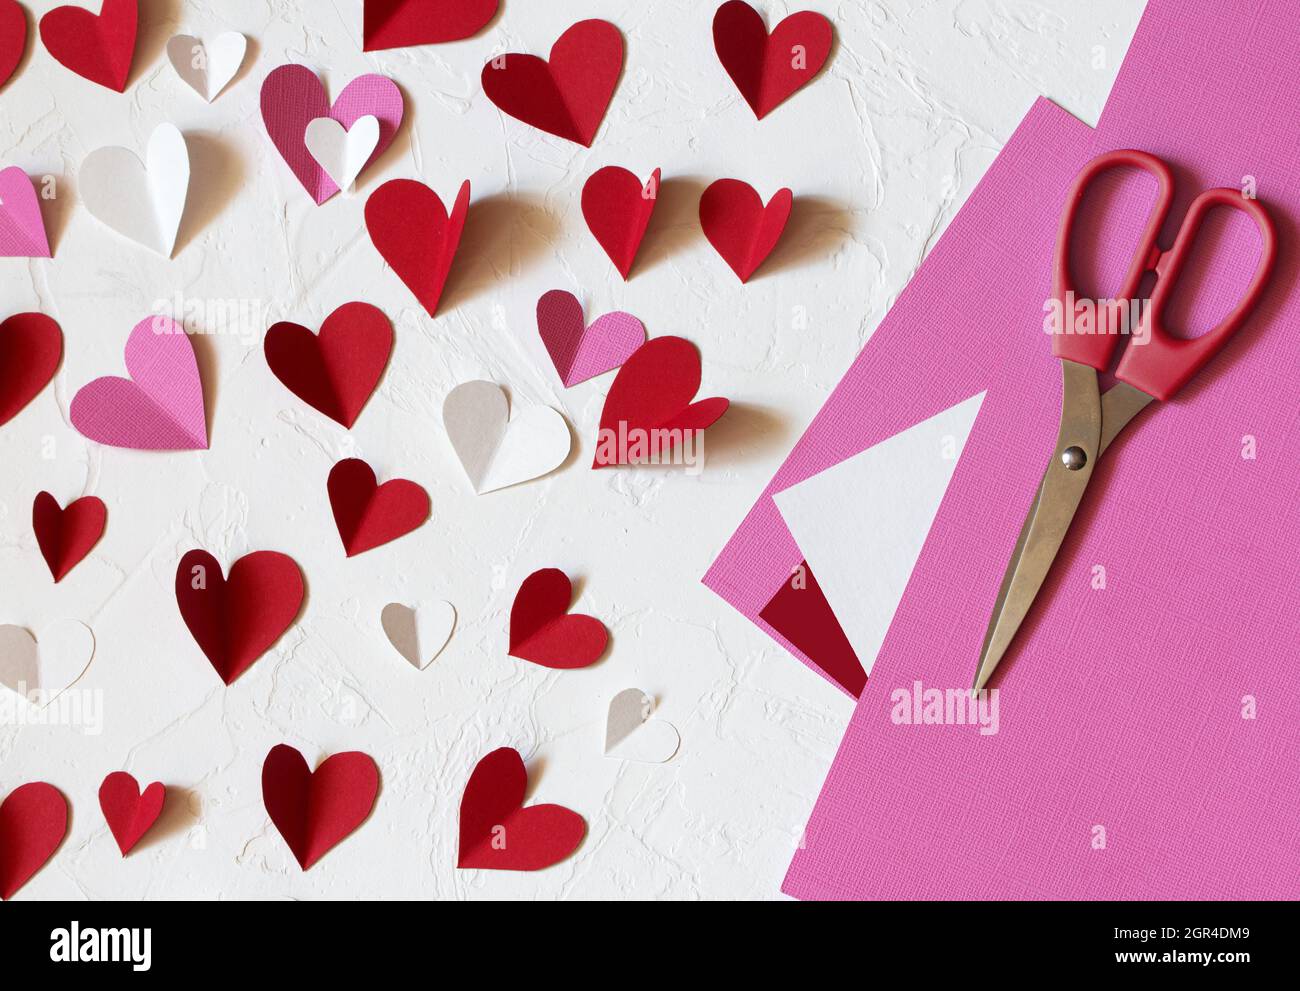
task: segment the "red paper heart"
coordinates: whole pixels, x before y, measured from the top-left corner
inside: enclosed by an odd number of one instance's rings
[[[351,557],[396,539],[416,529],[428,519],[430,503],[426,490],[410,480],[394,479],[378,486],[374,472],[366,462],[354,458],[339,461],[329,473],[327,488],[336,524],[347,556]]]
[[[77,499],[63,509],[50,493],[42,491],[35,498],[33,505],[33,528],[39,547],[56,583],[62,580],[89,552],[101,538],[105,528],[106,506],[98,497],[90,496]]]
[[[756,116],[760,120],[794,93],[814,79],[829,57],[834,34],[831,22],[821,14],[805,11],[788,16],[768,35],[762,16],[743,0],[729,0],[717,10],[713,23],[714,44],[719,60]]]
[[[229,576],[223,577],[219,562],[207,551],[196,549],[184,554],[178,565],[174,587],[181,616],[196,642],[225,684],[231,684],[269,649],[296,620],[304,598],[304,581],[298,565],[286,554],[263,550],[241,557],[231,566]]]
[[[593,19],[578,22],[565,31],[553,45],[548,61],[533,55],[512,53],[494,58],[482,70],[482,84],[487,97],[506,114],[556,136],[590,147],[618,84],[624,61],[624,43],[618,28],[605,20]]]
[[[392,180],[382,185],[369,197],[365,209],[366,225],[373,243],[378,251],[431,317],[435,315],[465,225],[470,199],[470,182],[463,182],[449,217],[438,195],[419,181],[411,180]]]
[[[0,322],[0,427],[8,422],[44,389],[58,369],[62,356],[63,343],[61,329],[54,320],[40,313],[20,313]]]
[[[339,307],[324,322],[318,336],[303,326],[288,322],[277,323],[268,330],[264,343],[264,353],[272,373],[292,392],[306,403],[347,428],[351,428],[376,387],[388,363],[393,344],[392,324],[381,310],[367,303],[353,302]]]
[[[635,174],[619,166],[607,166],[594,173],[584,185],[581,200],[581,208],[589,228],[624,279],[628,277],[656,204],[661,181],[661,169],[655,169],[648,182],[643,184]]]
[[[482,758],[473,771],[463,794],[460,810],[458,868],[532,871],[549,867],[567,858],[581,842],[586,833],[586,823],[580,815],[562,806],[551,804],[523,807],[527,784],[527,772],[519,753],[511,748],[500,748]]]
[[[25,10],[14,0],[0,0],[0,89],[4,86],[16,70],[25,52],[28,26]]]
[[[717,252],[745,284],[774,249],[784,230],[792,209],[793,195],[789,188],[779,189],[765,207],[758,193],[747,183],[734,179],[720,179],[711,184],[702,194],[699,207],[700,222],[707,238]]]
[[[101,12],[97,15],[83,8],[68,6],[58,7],[46,14],[39,22],[39,33],[49,53],[65,67],[91,81],[118,92],[124,92],[130,75],[137,33],[138,11],[137,0],[103,0]]]
[[[128,772],[118,771],[109,774],[103,781],[99,790],[99,799],[102,812],[123,856],[127,855],[160,816],[165,802],[166,788],[161,782],[153,782],[141,793],[136,779]]]
[[[496,15],[500,0],[365,0],[363,18],[363,51],[372,51],[455,41],[471,37],[488,24]]]
[[[67,830],[68,806],[66,799],[57,789],[47,783],[37,782],[22,785],[14,789],[0,805],[0,900],[8,900],[47,862],[62,842]]]
[[[301,753],[288,744],[274,746],[265,759],[262,772],[262,788],[264,804],[268,814],[303,870],[309,869],[335,846],[359,827],[373,810],[379,787],[379,772],[374,760],[362,752],[347,752],[334,754],[321,763],[313,774]]]
[[[549,568],[532,573],[521,585],[511,609],[508,654],[553,669],[571,669],[585,667],[598,660],[608,645],[608,631],[600,621],[591,616],[568,613],[572,598],[572,586],[566,574],[559,569]]]
[[[654,463],[680,442],[686,433],[703,430],[720,418],[730,406],[726,398],[711,398],[692,403],[701,383],[701,366],[698,352],[694,345],[682,338],[670,336],[652,339],[634,353],[620,369],[611,386],[602,412],[594,468],[623,464]]]

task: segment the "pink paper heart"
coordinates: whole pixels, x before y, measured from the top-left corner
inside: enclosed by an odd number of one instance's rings
[[[47,258],[51,256],[43,220],[33,184],[25,171],[18,167],[11,167],[0,171],[0,256],[11,257]]]
[[[336,120],[348,131],[361,116],[374,115],[380,123],[379,141],[365,168],[369,167],[391,144],[403,119],[404,104],[401,92],[392,80],[379,74],[368,74],[357,77],[344,88],[331,108],[323,84],[311,70],[302,65],[288,64],[277,68],[268,75],[261,89],[261,111],[269,136],[291,170],[319,206],[340,190],[307,149],[305,139],[306,126],[314,119],[326,117]]]
[[[586,327],[583,306],[572,293],[553,289],[542,296],[537,303],[537,322],[540,336],[563,383],[567,388],[621,366],[646,340],[645,328],[641,321],[629,313],[616,311],[605,314]]]
[[[125,347],[125,362],[130,378],[102,377],[87,384],[75,395],[70,408],[71,423],[87,438],[111,446],[145,450],[201,450],[209,447],[202,385],[192,344],[181,326],[166,316],[153,316],[142,321],[132,330]]]

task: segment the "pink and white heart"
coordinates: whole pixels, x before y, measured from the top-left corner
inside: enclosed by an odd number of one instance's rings
[[[646,341],[646,331],[641,321],[631,314],[621,311],[610,312],[600,317],[587,326],[582,305],[573,294],[562,290],[553,290],[544,294],[537,303],[537,318],[539,334],[565,387],[570,387],[621,366]]]
[[[10,167],[0,171],[0,257],[51,258],[46,232],[35,190],[31,180],[22,168]]]

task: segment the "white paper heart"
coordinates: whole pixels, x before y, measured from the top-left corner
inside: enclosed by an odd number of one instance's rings
[[[247,38],[238,32],[226,32],[217,36],[209,43],[191,35],[178,34],[169,40],[166,48],[168,57],[179,77],[209,103],[213,101],[237,74],[245,59],[247,48]]]
[[[0,625],[0,684],[42,708],[83,676],[93,657],[95,642],[92,631],[82,623],[64,619],[42,630],[38,641],[26,629],[11,625]]]
[[[548,473],[561,465],[571,452],[572,439],[568,425],[561,414],[547,406],[529,407],[510,419],[508,400],[503,390],[493,382],[473,381],[455,387],[446,398],[443,409],[444,425],[452,445],[475,491],[482,494],[535,478]]]
[[[308,151],[339,189],[348,191],[377,148],[380,137],[380,122],[374,115],[363,115],[356,120],[350,130],[331,117],[320,117],[309,122],[305,130],[304,143]]]
[[[619,759],[651,763],[664,763],[675,755],[680,745],[680,735],[673,725],[662,720],[650,718],[655,704],[652,699],[638,688],[624,689],[613,697],[609,707],[606,727],[605,756]]]
[[[381,611],[381,624],[389,641],[399,654],[417,669],[424,671],[441,652],[449,641],[456,623],[456,611],[450,602],[438,601],[417,611],[399,603],[389,603]]]
[[[184,137],[174,125],[163,123],[155,129],[149,141],[144,164],[131,150],[118,147],[101,148],[89,154],[83,163],[79,179],[81,196],[92,215],[118,233],[167,257],[173,252],[186,200],[190,176],[190,161]]]

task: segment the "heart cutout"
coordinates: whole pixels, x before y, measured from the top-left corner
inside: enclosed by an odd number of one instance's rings
[[[665,721],[650,718],[654,707],[653,699],[639,689],[632,688],[621,691],[612,699],[608,710],[604,753],[608,757],[647,763],[663,763],[672,758],[680,747],[680,737],[675,727]]]
[[[446,646],[453,632],[456,621],[456,611],[450,602],[439,601],[417,611],[399,603],[391,603],[382,608],[381,624],[390,645],[418,671],[427,668]]]
[[[584,184],[581,199],[581,208],[588,227],[623,278],[627,280],[657,202],[662,170],[656,168],[644,185],[635,174],[619,166],[607,166],[597,170]]]
[[[483,89],[490,100],[506,114],[548,133],[590,147],[619,82],[624,62],[624,41],[617,27],[607,21],[592,18],[572,25],[555,41],[547,61],[530,54],[500,54],[483,67],[481,78]]]
[[[10,421],[45,388],[56,372],[62,359],[63,339],[59,325],[48,316],[35,312],[12,315],[0,323],[0,427]]]
[[[17,167],[10,167],[0,171],[0,257],[49,258],[51,253],[42,215],[33,183],[24,170]]]
[[[460,808],[458,866],[462,869],[485,869],[531,871],[549,867],[565,859],[575,851],[586,833],[586,823],[580,815],[562,806],[551,804],[523,806],[527,788],[527,772],[519,753],[511,748],[500,748],[483,757],[474,769],[464,791]]]
[[[363,12],[363,51],[372,51],[462,40],[478,33],[496,16],[500,0],[365,0]]]
[[[175,580],[175,593],[180,613],[193,638],[222,681],[229,686],[277,642],[298,617],[306,593],[302,573],[295,561],[285,554],[261,550],[237,559],[225,577],[216,558],[204,549],[187,551],[178,564]]]
[[[8,900],[47,863],[64,839],[67,830],[68,806],[66,798],[51,785],[41,781],[17,786],[0,804],[0,900]]]
[[[145,450],[202,450],[209,447],[202,385],[192,345],[182,327],[164,315],[143,319],[132,331],[125,346],[125,364],[130,378],[106,377],[94,380],[77,392],[70,407],[70,419],[77,430],[89,439],[111,446]]]
[[[374,115],[363,115],[348,128],[329,117],[318,118],[308,123],[304,136],[304,142],[309,152],[338,188],[346,192],[351,190],[355,181],[378,145],[380,134],[380,123]]]
[[[330,472],[327,489],[337,528],[347,556],[351,557],[387,543],[415,530],[428,519],[430,511],[429,497],[422,487],[410,480],[394,479],[378,486],[374,472],[366,462],[353,458],[339,461]]]
[[[443,404],[443,421],[451,444],[477,494],[484,494],[545,475],[562,465],[571,451],[572,439],[567,423],[561,414],[547,406],[533,406],[520,411],[512,420],[507,395],[495,382],[475,381],[461,384],[449,393]]]
[[[470,198],[470,182],[465,180],[449,215],[438,195],[424,184],[414,180],[392,180],[379,187],[368,199],[365,209],[366,226],[373,244],[381,256],[416,297],[430,317],[434,317],[466,222]]]
[[[167,788],[160,782],[152,782],[142,793],[134,776],[124,771],[117,771],[105,776],[98,793],[101,810],[122,855],[126,856],[160,816],[165,802]]]
[[[32,511],[33,527],[39,548],[56,583],[60,582],[90,551],[102,537],[106,521],[106,507],[102,500],[93,496],[81,497],[63,508],[49,492],[41,491],[35,498]]]
[[[0,0],[0,90],[6,84],[18,67],[26,50],[28,28],[26,12],[16,0]]]
[[[56,60],[75,73],[110,90],[124,92],[130,76],[137,34],[138,10],[137,0],[103,0],[99,15],[83,8],[68,6],[55,8],[43,16],[39,23],[39,34],[46,48]]]
[[[509,633],[509,654],[549,668],[572,669],[588,666],[598,661],[608,646],[608,632],[603,623],[591,616],[568,613],[572,599],[572,584],[564,572],[554,567],[533,572],[522,584],[512,604]]]
[[[364,753],[348,752],[331,755],[312,772],[302,754],[290,745],[283,744],[273,747],[265,759],[262,772],[262,786],[264,805],[272,821],[303,870],[308,870],[335,846],[359,827],[372,812],[379,790],[379,770],[373,759]]]
[[[194,36],[179,34],[169,40],[166,47],[168,59],[181,80],[210,104],[234,78],[243,64],[247,51],[247,39],[241,33],[230,31],[218,35],[209,43]]]
[[[28,630],[12,625],[0,625],[0,683],[38,708],[44,708],[82,676],[93,659],[96,644],[92,631],[82,623],[72,620],[61,620],[41,630],[38,641]]]
[[[760,120],[797,91],[814,79],[827,61],[833,44],[834,30],[830,21],[819,13],[804,11],[789,15],[777,25],[769,35],[761,15],[744,0],[730,0],[717,9],[713,23],[714,46],[719,60],[756,116]]]
[[[747,183],[734,179],[720,179],[711,184],[702,195],[699,207],[700,222],[706,237],[744,284],[773,251],[784,230],[793,207],[793,194],[789,188],[780,188],[765,207],[757,192]]]
[[[539,298],[536,311],[539,334],[564,385],[570,387],[619,367],[646,341],[646,332],[643,323],[629,312],[617,311],[604,314],[587,327],[582,305],[572,293],[553,289]]]
[[[79,177],[80,193],[90,213],[115,232],[168,258],[173,255],[187,198],[190,178],[190,164],[187,145],[181,132],[173,125],[164,122],[151,134],[144,163],[129,149],[118,147],[99,148],[85,158]]]

